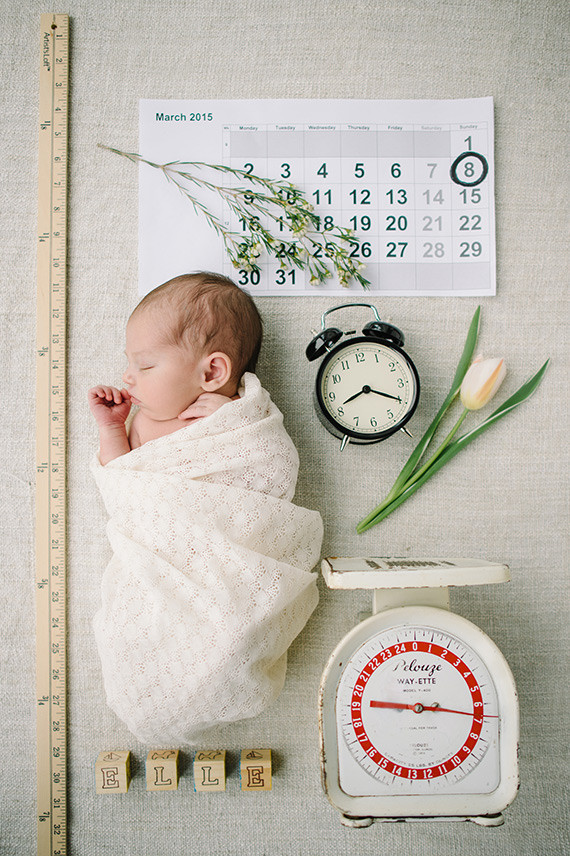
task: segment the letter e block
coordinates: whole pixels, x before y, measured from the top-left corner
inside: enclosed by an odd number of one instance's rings
[[[241,787],[242,791],[267,791],[272,789],[271,749],[246,749],[241,751],[240,767]]]
[[[101,751],[96,761],[95,767],[96,789],[96,794],[119,793],[127,793],[129,786],[131,777],[130,764],[130,751],[126,750]]]
[[[147,791],[159,791],[174,790],[178,788],[178,768],[179,750],[169,749],[149,750],[146,760],[146,787]]]
[[[193,765],[194,775],[194,789],[197,792],[216,791],[226,791],[226,771],[225,766],[226,754],[226,750],[200,750],[195,753]]]

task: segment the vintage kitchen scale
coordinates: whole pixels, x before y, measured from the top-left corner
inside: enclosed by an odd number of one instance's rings
[[[515,683],[508,664],[494,642],[474,624],[449,610],[449,587],[505,582],[511,579],[506,565],[468,559],[328,558],[322,561],[323,578],[331,589],[373,589],[373,614],[350,631],[333,651],[322,677],[319,700],[323,787],[331,804],[341,813],[341,823],[353,827],[368,826],[375,821],[468,820],[488,827],[503,824],[502,812],[515,798],[518,788],[519,711]]]

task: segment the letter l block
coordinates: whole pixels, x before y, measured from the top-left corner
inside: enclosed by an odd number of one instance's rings
[[[200,750],[195,753],[193,765],[194,775],[194,789],[197,792],[216,791],[226,791],[226,772],[225,768],[226,754],[226,750]]]
[[[179,749],[161,749],[159,750],[149,750],[146,760],[146,787],[147,791],[157,791],[176,790],[178,787],[178,769]]]

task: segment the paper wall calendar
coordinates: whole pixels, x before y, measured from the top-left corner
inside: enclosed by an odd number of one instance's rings
[[[363,273],[371,283],[368,294],[392,296],[488,296],[496,293],[495,251],[493,102],[491,97],[461,100],[407,101],[355,100],[141,100],[139,154],[156,163],[197,161],[222,164],[272,178],[286,178],[302,189],[320,217],[323,231],[335,224],[352,229],[359,240],[349,250],[366,265]],[[277,260],[262,255],[258,271],[238,270],[231,263],[219,236],[160,172],[141,163],[139,185],[139,290],[142,295],[171,277],[195,270],[214,270],[227,274],[255,295],[332,295],[363,294],[362,287],[354,282],[346,289],[333,277],[321,286],[310,285],[307,274],[297,269],[284,273]],[[207,195],[202,200],[236,233],[243,227],[230,211]]]

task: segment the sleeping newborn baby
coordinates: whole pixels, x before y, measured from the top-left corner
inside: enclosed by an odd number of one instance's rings
[[[93,622],[109,705],[141,741],[157,745],[192,743],[205,728],[257,715],[280,693],[285,677],[287,650],[317,604],[316,574],[311,573],[320,553],[323,532],[320,514],[292,504],[299,464],[297,452],[283,425],[283,418],[254,373],[261,342],[261,320],[251,297],[228,279],[217,274],[201,273],[177,277],[149,293],[132,312],[126,331],[128,368],[123,377],[124,387],[98,386],[89,391],[89,405],[99,427],[100,448],[92,469],[110,517],[107,529],[113,555],[102,579],[102,605]]]

